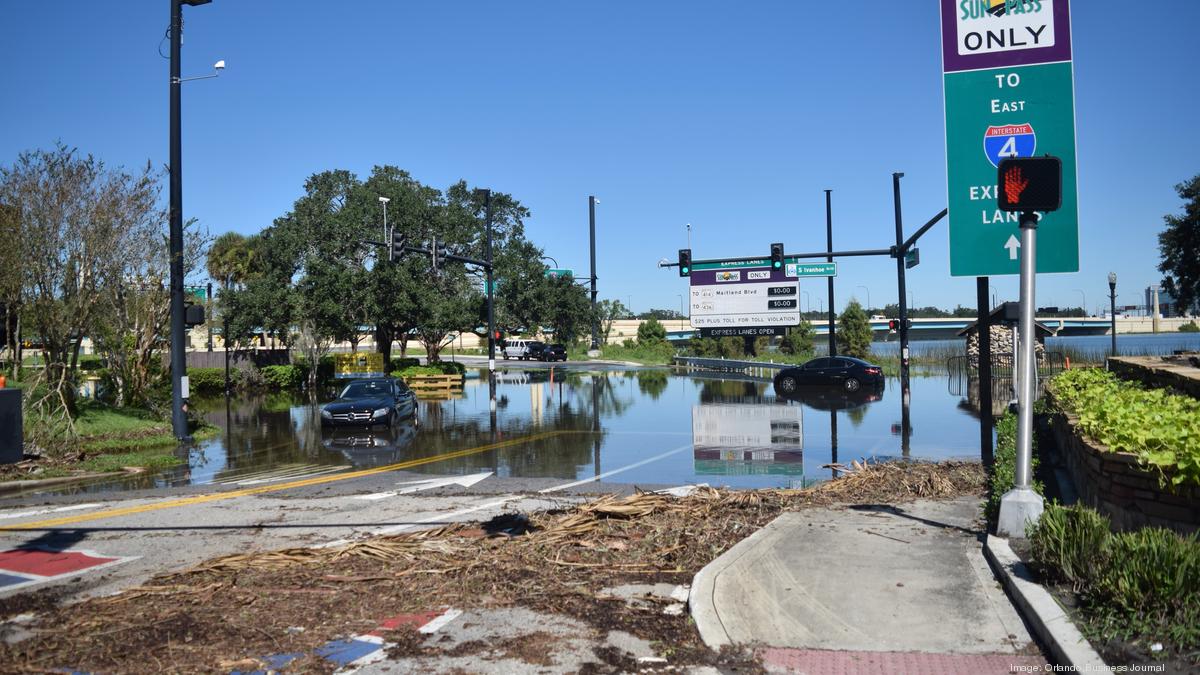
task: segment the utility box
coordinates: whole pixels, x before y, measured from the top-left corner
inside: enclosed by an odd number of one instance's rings
[[[9,464],[16,463],[22,460],[24,456],[23,447],[23,424],[21,408],[23,390],[14,388],[0,389],[0,464]]]

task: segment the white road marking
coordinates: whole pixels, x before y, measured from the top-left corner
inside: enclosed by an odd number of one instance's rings
[[[424,634],[432,634],[463,614],[462,610],[450,608],[446,610],[443,614],[430,621],[420,628],[418,632]]]
[[[541,494],[558,491],[571,488],[591,482],[595,482],[607,477],[644,465],[683,451],[692,448],[692,444],[689,443],[669,451],[644,460],[585,479],[541,490],[538,492]]]
[[[372,500],[377,500],[416,492],[424,490],[437,488],[455,484],[468,488],[492,475],[492,470],[466,476],[457,476],[445,478],[431,479],[403,482],[396,484],[410,486],[399,490],[358,496],[357,499]]]
[[[101,506],[101,503],[88,503],[68,506],[13,513],[6,513],[0,514],[0,519],[12,519],[54,513],[87,509]]]
[[[286,479],[300,480],[325,474],[341,472],[347,468],[343,466],[337,466],[317,471],[294,473],[266,477],[252,480],[240,481],[234,484],[241,486],[249,486],[273,482]]]

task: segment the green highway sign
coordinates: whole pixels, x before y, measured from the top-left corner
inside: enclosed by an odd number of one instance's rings
[[[1068,0],[974,0],[970,2],[942,1],[942,23],[947,172],[951,275],[956,276],[1018,275],[1020,258],[1019,213],[1001,211],[998,202],[998,166],[1003,159],[1051,155],[1062,159],[1062,207],[1057,211],[1040,214],[1036,267],[1038,273],[1067,273],[1079,270],[1078,206],[1073,81]]]
[[[911,248],[905,254],[905,266],[907,270],[918,266],[920,262],[919,249],[917,248]]]
[[[837,277],[837,263],[822,262],[818,263],[801,262],[797,257],[785,257],[785,275],[789,277]],[[768,257],[737,262],[700,262],[694,263],[692,269],[696,271],[707,270],[718,270],[767,268],[771,267],[771,261]]]
[[[185,286],[185,295],[190,297],[195,302],[205,302],[207,299],[207,288],[204,286]]]
[[[573,270],[567,269],[546,269],[543,276],[550,278],[558,278],[562,277],[573,278]]]

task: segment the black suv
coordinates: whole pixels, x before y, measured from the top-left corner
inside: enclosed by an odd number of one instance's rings
[[[544,345],[537,356],[540,360],[553,362],[554,361],[567,361],[566,348],[561,344],[552,344],[550,345]]]

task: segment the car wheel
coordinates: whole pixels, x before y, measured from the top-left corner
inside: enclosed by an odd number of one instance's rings
[[[849,392],[855,392],[859,390],[862,384],[856,378],[850,377],[845,380],[843,384],[844,389]]]
[[[798,382],[795,377],[788,376],[780,378],[776,383],[777,391],[786,394],[791,394],[796,392],[798,388]]]

